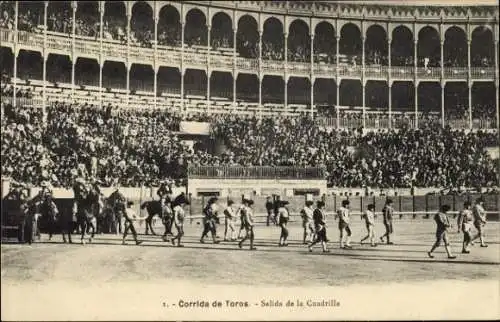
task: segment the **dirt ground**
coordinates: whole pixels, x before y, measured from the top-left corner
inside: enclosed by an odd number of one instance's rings
[[[353,300],[367,296],[377,302],[377,291],[399,300],[398,291],[406,298],[416,297],[417,302],[404,302],[409,306],[431,300],[432,296],[444,291],[449,296],[469,293],[483,304],[498,300],[500,273],[500,222],[489,222],[486,231],[489,248],[481,248],[477,242],[469,254],[460,254],[462,234],[451,233],[452,248],[458,259],[448,260],[443,247],[436,250],[434,259],[428,258],[426,253],[434,241],[435,224],[432,219],[401,220],[394,223],[394,245],[379,244],[377,248],[359,244],[360,239],[367,233],[359,219],[353,221],[352,250],[339,249],[337,223],[331,222],[328,233],[330,253],[322,254],[319,244],[311,254],[301,242],[302,230],[297,223],[290,227],[289,247],[278,247],[280,228],[258,225],[255,230],[257,251],[248,251],[248,241],[243,249],[239,249],[236,242],[225,242],[215,245],[207,237],[205,245],[200,243],[201,225],[185,225],[184,249],[162,241],[160,236],[138,236],[144,243],[138,247],[130,239],[127,245],[121,245],[121,235],[98,235],[92,244],[62,244],[62,236],[56,236],[48,243],[48,235],[42,235],[41,241],[32,245],[2,244],[1,249],[2,271],[2,319],[66,319],[121,318],[125,311],[112,308],[126,303],[129,311],[125,317],[129,319],[150,319],[176,317],[174,309],[168,317],[144,306],[156,302],[171,306],[180,305],[179,298],[184,294],[189,299],[201,294],[211,297],[215,294],[226,294],[230,298],[249,296],[256,306],[263,305],[256,297],[278,292],[282,296],[290,296],[292,289],[302,294],[330,294],[337,289],[345,297],[352,293]],[[83,310],[84,299],[94,302],[103,297],[96,305],[122,297],[126,298],[111,306],[105,305],[105,312]],[[329,315],[323,311],[315,311],[317,315],[306,315],[310,318],[354,318],[359,311],[337,311],[339,315]],[[32,302],[40,306],[42,297],[48,302],[42,306],[50,313],[31,314],[23,309]],[[409,318],[423,318],[427,315],[409,316],[391,310],[380,316],[387,318],[405,316]],[[51,305],[56,305],[67,296],[74,299],[61,308],[48,310]],[[82,309],[80,314],[69,316],[65,314],[72,305]],[[383,225],[377,222],[376,231],[379,236],[383,231]],[[492,317],[500,317],[498,306],[493,308]],[[191,309],[189,319],[197,319],[196,309]],[[249,312],[241,318],[259,318]],[[497,298],[484,298],[484,294],[496,294]],[[238,318],[233,315],[223,316],[215,319]],[[474,292],[482,285],[491,289]],[[220,237],[224,233],[222,225],[217,232]],[[205,312],[201,319],[212,317]],[[166,302],[159,299],[165,296],[170,299]],[[290,317],[299,318],[304,312]],[[459,314],[448,310],[446,314]],[[139,232],[144,232],[144,227],[139,227]],[[286,319],[286,314],[276,316]],[[474,310],[478,314],[487,312]]]

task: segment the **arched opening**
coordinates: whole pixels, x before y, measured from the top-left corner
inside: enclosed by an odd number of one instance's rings
[[[494,82],[474,82],[471,90],[472,102],[472,115],[473,119],[485,119],[496,120],[496,104],[499,103],[494,101],[496,96],[495,91],[495,86]]]
[[[218,99],[233,99],[233,78],[231,73],[227,72],[222,72],[214,71],[211,76],[210,83],[210,92],[211,98]]]
[[[391,107],[393,111],[402,112],[413,112],[415,108],[415,88],[413,82],[396,81],[392,83],[391,94]]]
[[[445,102],[444,109],[445,115],[445,119],[450,120],[468,120],[469,115],[468,106],[468,88],[466,82],[447,82],[445,88]]]
[[[130,91],[137,91],[154,92],[154,71],[152,66],[150,65],[136,64],[132,64],[130,71]]]
[[[413,34],[410,29],[405,26],[399,26],[394,29],[392,34],[391,51],[391,66],[414,66],[414,41]]]
[[[431,114],[435,116],[441,116],[441,85],[436,82],[420,82],[418,89],[418,111],[424,114]]]
[[[0,70],[1,75],[5,75],[9,77],[13,77],[14,57],[13,53],[11,49],[7,47],[0,47],[0,60],[1,72]]]
[[[362,90],[361,81],[357,80],[343,79],[340,84],[339,95],[340,93],[340,106],[357,107],[362,106]]]
[[[198,9],[191,9],[188,13],[186,17],[185,34],[185,43],[189,46],[207,46],[207,31],[206,18],[203,12]]]
[[[259,82],[257,75],[253,74],[246,74],[240,73],[237,78],[236,82],[237,96],[237,100],[240,101],[254,102],[258,102]]]
[[[365,93],[365,103],[366,107],[367,107],[379,110],[388,110],[388,87],[386,81],[378,81],[370,80],[366,82]]]
[[[297,19],[291,23],[289,30],[288,37],[288,60],[294,62],[310,62],[310,44],[309,27],[303,20]]]
[[[47,30],[49,31],[69,34],[72,33],[71,23],[72,17],[72,10],[70,1],[49,1],[47,9]]]
[[[147,2],[143,1],[138,1],[133,5],[132,10],[132,15],[130,27],[131,33],[131,37],[130,37],[132,45],[138,45],[142,47],[152,48],[152,42],[154,39],[154,29],[153,10]]]
[[[211,35],[211,47],[215,49],[220,48],[233,48],[233,34],[232,23],[231,19],[227,14],[223,12],[219,12],[212,18]]]
[[[284,60],[284,36],[282,23],[278,19],[274,18],[268,18],[264,24],[264,29],[262,39],[262,58],[266,60]]]
[[[444,63],[444,67],[467,67],[468,57],[467,43],[465,31],[460,28],[456,27],[451,27],[446,31],[445,36],[445,40],[443,45]]]
[[[43,78],[43,62],[42,57],[40,52],[37,52],[25,50],[20,50],[17,59],[17,66],[18,70],[17,74],[20,79],[27,80],[31,79],[42,80]]]
[[[202,97],[206,98],[207,90],[207,76],[205,71],[201,70],[187,69],[185,73],[184,82],[185,96],[195,96]]]
[[[76,60],[75,71],[75,84],[80,85],[99,86],[99,69],[100,67],[97,61],[98,60],[80,57]],[[104,80],[104,74],[103,76],[103,87],[111,87],[105,85]]]
[[[474,29],[472,34],[471,49],[471,65],[474,67],[494,67],[494,46],[493,35],[490,29],[483,26]]]
[[[43,25],[44,21],[44,1],[19,1],[18,8],[18,29],[24,31],[34,32],[39,25]],[[14,14],[11,16],[14,17]]]
[[[164,94],[179,95],[180,98],[181,86],[181,75],[179,69],[171,67],[167,67],[161,66],[159,69],[157,76],[158,95]]]
[[[417,50],[418,64],[419,67],[439,67],[440,65],[441,54],[440,51],[440,39],[438,31],[432,27],[427,26],[420,30],[419,34]]]
[[[68,55],[49,54],[47,61],[47,70],[46,68],[47,73],[46,78],[49,82],[56,83],[71,83],[71,76],[72,64]]]
[[[246,58],[257,58],[259,53],[258,42],[259,35],[257,30],[258,26],[256,21],[253,17],[249,15],[245,15],[239,19],[238,24],[238,28],[236,37],[237,39],[237,51],[240,56]]]
[[[181,46],[181,25],[180,14],[176,8],[170,5],[165,5],[167,6],[162,7],[159,14],[158,31],[157,37],[159,45],[168,46]]]
[[[388,45],[387,34],[384,28],[379,25],[371,25],[368,29],[366,33],[365,52],[365,64],[370,65],[388,65]]]
[[[355,61],[359,65],[361,64],[362,54],[362,46],[361,33],[358,27],[355,24],[349,23],[342,27],[341,32],[339,44],[339,53],[340,55],[339,60],[342,61],[351,62]]]
[[[285,84],[283,78],[279,76],[265,75],[262,82],[262,103],[264,104],[268,103],[279,104],[284,104],[284,88]]]
[[[334,79],[328,79],[316,78],[314,85],[314,101],[316,105],[325,105],[330,107],[336,105],[336,84]]]
[[[125,3],[121,1],[105,1],[105,10],[103,18],[104,25],[103,28],[103,38],[106,39],[120,40],[122,43],[126,42],[127,36],[126,38],[127,25],[126,10]]]
[[[310,102],[311,96],[310,97],[311,90],[311,86],[310,82],[308,78],[298,77],[290,77],[287,85],[288,87],[288,104],[299,104],[310,105],[311,101]]]
[[[98,37],[100,32],[99,23],[99,5],[98,1],[78,1],[77,4],[76,18],[75,33],[78,35],[90,37]]]
[[[321,22],[316,26],[315,31],[315,35],[313,44],[314,50],[314,62],[319,63],[336,64],[336,44],[335,31],[333,27],[330,23],[326,22]]]
[[[127,73],[125,64],[122,62],[109,61],[105,61],[103,67],[103,87],[107,88],[116,89],[126,89],[126,81]]]
[[[0,4],[0,28],[1,28],[12,30],[16,28],[14,28],[15,20],[15,6],[13,1],[2,1]]]

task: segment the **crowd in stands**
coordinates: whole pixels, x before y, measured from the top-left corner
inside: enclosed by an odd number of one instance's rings
[[[182,116],[165,111],[123,110],[85,105],[55,103],[48,108],[46,126],[42,121],[42,110],[2,103],[2,175],[7,175],[16,180],[37,185],[43,180],[49,180],[54,186],[69,187],[76,176],[87,173],[100,179],[105,187],[118,183],[123,186],[155,186],[163,179],[184,179],[189,165],[220,165],[311,166],[326,167],[329,185],[345,187],[427,187],[480,186],[487,187],[498,185],[498,170],[495,163],[485,151],[485,147],[499,145],[497,134],[478,132],[460,132],[427,123],[417,130],[402,126],[398,131],[372,132],[363,135],[360,130],[328,130],[307,116],[297,117],[267,117],[260,119],[235,115],[215,116],[196,114],[186,116],[185,120],[212,122],[212,137],[225,146],[225,152],[218,154],[209,153],[210,149],[200,143],[189,149],[175,134]]]

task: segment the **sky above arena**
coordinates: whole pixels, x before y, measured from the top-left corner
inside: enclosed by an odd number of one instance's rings
[[[334,2],[357,3],[369,4],[388,5],[392,5],[396,4],[401,5],[429,5],[444,6],[442,5],[451,6],[457,6],[480,5],[487,5],[498,6],[498,0],[407,0],[403,1],[399,0],[361,0],[359,1],[331,1]]]

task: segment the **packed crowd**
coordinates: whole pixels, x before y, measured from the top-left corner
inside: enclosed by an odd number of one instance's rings
[[[23,107],[16,108],[2,102],[2,175],[10,176],[16,181],[38,184],[43,180],[50,180],[54,186],[69,187],[74,178],[82,173],[95,176],[106,186],[118,183],[124,186],[154,186],[164,179],[185,179],[188,165],[222,165],[311,166],[326,167],[328,183],[333,186],[352,187],[370,186],[385,187],[458,187],[462,186],[487,187],[498,185],[498,171],[495,163],[485,151],[485,147],[499,145],[497,134],[478,132],[465,133],[430,125],[418,130],[402,127],[398,131],[362,133],[358,130],[327,130],[306,116],[292,118],[280,117],[258,119],[233,115],[213,117],[206,115],[190,115],[185,119],[212,122],[212,137],[225,146],[225,152],[218,155],[211,154],[203,144],[196,144],[192,149],[185,146],[176,134],[181,116],[164,111],[127,111],[108,108],[102,109],[87,105],[54,104],[48,109],[46,126],[42,121],[42,110]]]

